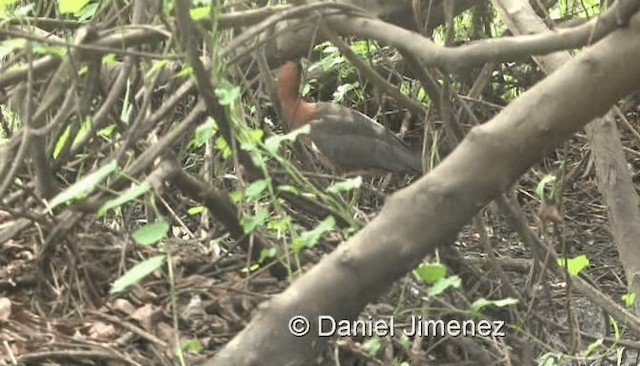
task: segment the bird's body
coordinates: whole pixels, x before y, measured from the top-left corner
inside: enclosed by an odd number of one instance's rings
[[[377,171],[422,174],[421,155],[410,148],[390,130],[358,111],[335,104],[326,102],[309,103],[302,99],[299,94],[300,78],[300,66],[292,61],[288,61],[280,68],[278,82],[278,91],[285,120],[291,130],[298,128],[305,124],[310,124],[310,134],[302,141],[320,154],[320,160],[326,164],[328,163],[335,169],[343,171]]]

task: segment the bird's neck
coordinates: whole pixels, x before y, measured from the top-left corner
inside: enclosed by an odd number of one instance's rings
[[[309,122],[315,118],[315,104],[307,102],[302,99],[299,98],[295,99],[282,99],[282,108],[284,116],[291,130],[295,129]]]
[[[316,118],[316,107],[314,103],[307,102],[300,97],[299,89],[301,80],[299,73],[293,72],[282,72],[278,79],[278,93],[280,100],[284,117],[291,131],[307,123]]]

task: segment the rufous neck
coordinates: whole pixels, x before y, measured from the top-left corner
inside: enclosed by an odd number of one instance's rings
[[[301,80],[300,69],[298,63],[291,61],[287,61],[279,69],[277,84],[278,93],[282,108],[283,113],[287,123],[292,129],[298,127],[312,119],[315,110],[314,105],[303,100],[300,95],[299,91]]]
[[[299,91],[301,79],[301,77],[298,65],[292,61],[288,61],[280,67],[277,84],[279,97],[283,104],[292,104],[296,103],[301,99]]]

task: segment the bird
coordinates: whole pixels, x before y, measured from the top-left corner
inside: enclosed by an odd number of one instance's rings
[[[283,117],[289,128],[292,131],[306,124],[310,124],[310,133],[300,141],[317,154],[321,163],[335,171],[347,173],[364,172],[373,174],[386,173],[399,173],[422,174],[422,159],[420,153],[412,149],[389,129],[359,111],[329,102],[309,102],[300,97],[300,88],[302,69],[300,63],[295,60],[288,60],[278,69],[277,90]]]

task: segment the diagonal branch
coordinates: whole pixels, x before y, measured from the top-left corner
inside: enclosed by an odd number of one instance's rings
[[[249,325],[205,365],[285,365],[309,364],[327,338],[319,338],[316,320],[319,315],[328,315],[338,320],[355,318],[367,303],[378,297],[396,280],[414,268],[424,256],[440,245],[448,244],[465,223],[483,207],[511,185],[533,164],[583,126],[587,121],[606,112],[617,100],[635,89],[640,81],[640,64],[634,61],[640,58],[640,16],[634,16],[627,28],[617,30],[566,64],[513,102],[489,122],[473,128],[457,148],[438,166],[414,184],[391,195],[380,214],[371,223],[297,280],[284,292],[265,303]],[[304,337],[294,337],[287,328],[290,320],[297,315],[305,316],[310,322],[310,332]]]

